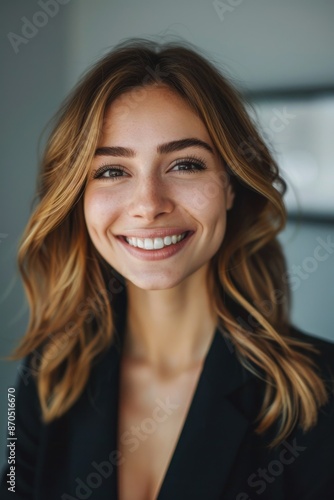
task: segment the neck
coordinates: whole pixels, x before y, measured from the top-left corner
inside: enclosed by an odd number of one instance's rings
[[[217,324],[217,316],[213,310],[205,279],[207,269],[201,269],[174,288],[162,290],[146,290],[136,287],[133,283],[127,282],[127,295],[128,303],[124,355],[145,363],[158,370],[179,371],[191,367],[203,360],[210,344]]]

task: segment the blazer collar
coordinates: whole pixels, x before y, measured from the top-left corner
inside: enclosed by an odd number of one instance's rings
[[[228,477],[242,441],[251,422],[230,397],[238,389],[244,387],[254,376],[241,365],[231,344],[221,327],[217,326],[203,365],[202,371],[184,424],[159,492],[156,500],[168,500],[174,497],[176,493],[183,493],[193,500],[201,500],[206,497],[219,498],[227,482]],[[102,360],[95,367],[88,389],[90,402],[99,416],[96,424],[99,435],[110,436],[100,442],[99,454],[109,456],[111,450],[117,450],[117,415],[119,395],[119,378],[122,338],[120,334]],[[108,487],[110,498],[117,499],[117,474],[112,474]]]

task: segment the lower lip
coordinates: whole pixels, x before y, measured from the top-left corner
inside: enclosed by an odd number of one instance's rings
[[[194,232],[189,232],[181,241],[175,244],[172,244],[161,249],[153,250],[145,250],[138,247],[131,246],[125,239],[123,236],[117,237],[117,238],[122,244],[130,254],[142,260],[152,261],[164,259],[168,258],[174,255],[184,248],[187,244]]]

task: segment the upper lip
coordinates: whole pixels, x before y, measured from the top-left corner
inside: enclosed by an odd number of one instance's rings
[[[193,232],[187,228],[181,228],[171,227],[169,228],[161,228],[142,230],[135,230],[135,229],[127,231],[121,235],[128,238],[134,237],[139,238],[156,238],[160,237],[163,238],[167,236],[180,235],[186,232]]]

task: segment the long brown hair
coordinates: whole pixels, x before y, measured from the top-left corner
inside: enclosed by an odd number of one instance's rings
[[[141,39],[134,39],[118,45],[89,71],[66,100],[59,113],[44,154],[39,177],[38,204],[25,230],[19,251],[19,264],[30,305],[31,315],[27,333],[15,353],[18,358],[36,352],[40,360],[37,372],[37,383],[44,421],[49,422],[65,413],[79,397],[85,386],[93,363],[113,342],[115,318],[118,313],[113,298],[121,288],[120,281],[110,290],[111,271],[92,245],[86,229],[82,202],[90,164],[101,133],[105,111],[110,103],[120,96],[118,111],[125,114],[144,96],[148,85],[164,84],[182,96],[203,121],[223,162],[236,194],[233,208],[229,211],[225,239],[210,264],[209,285],[215,310],[224,326],[225,334],[245,367],[266,380],[264,402],[258,418],[257,432],[262,433],[278,421],[279,429],[271,445],[276,445],[287,436],[297,421],[305,431],[316,423],[318,408],[328,400],[325,385],[318,375],[309,352],[315,351],[314,347],[289,336],[289,295],[284,258],[276,235],[285,226],[286,215],[282,197],[285,187],[277,166],[246,111],[240,95],[209,60],[188,44],[172,43],[163,44]]]

